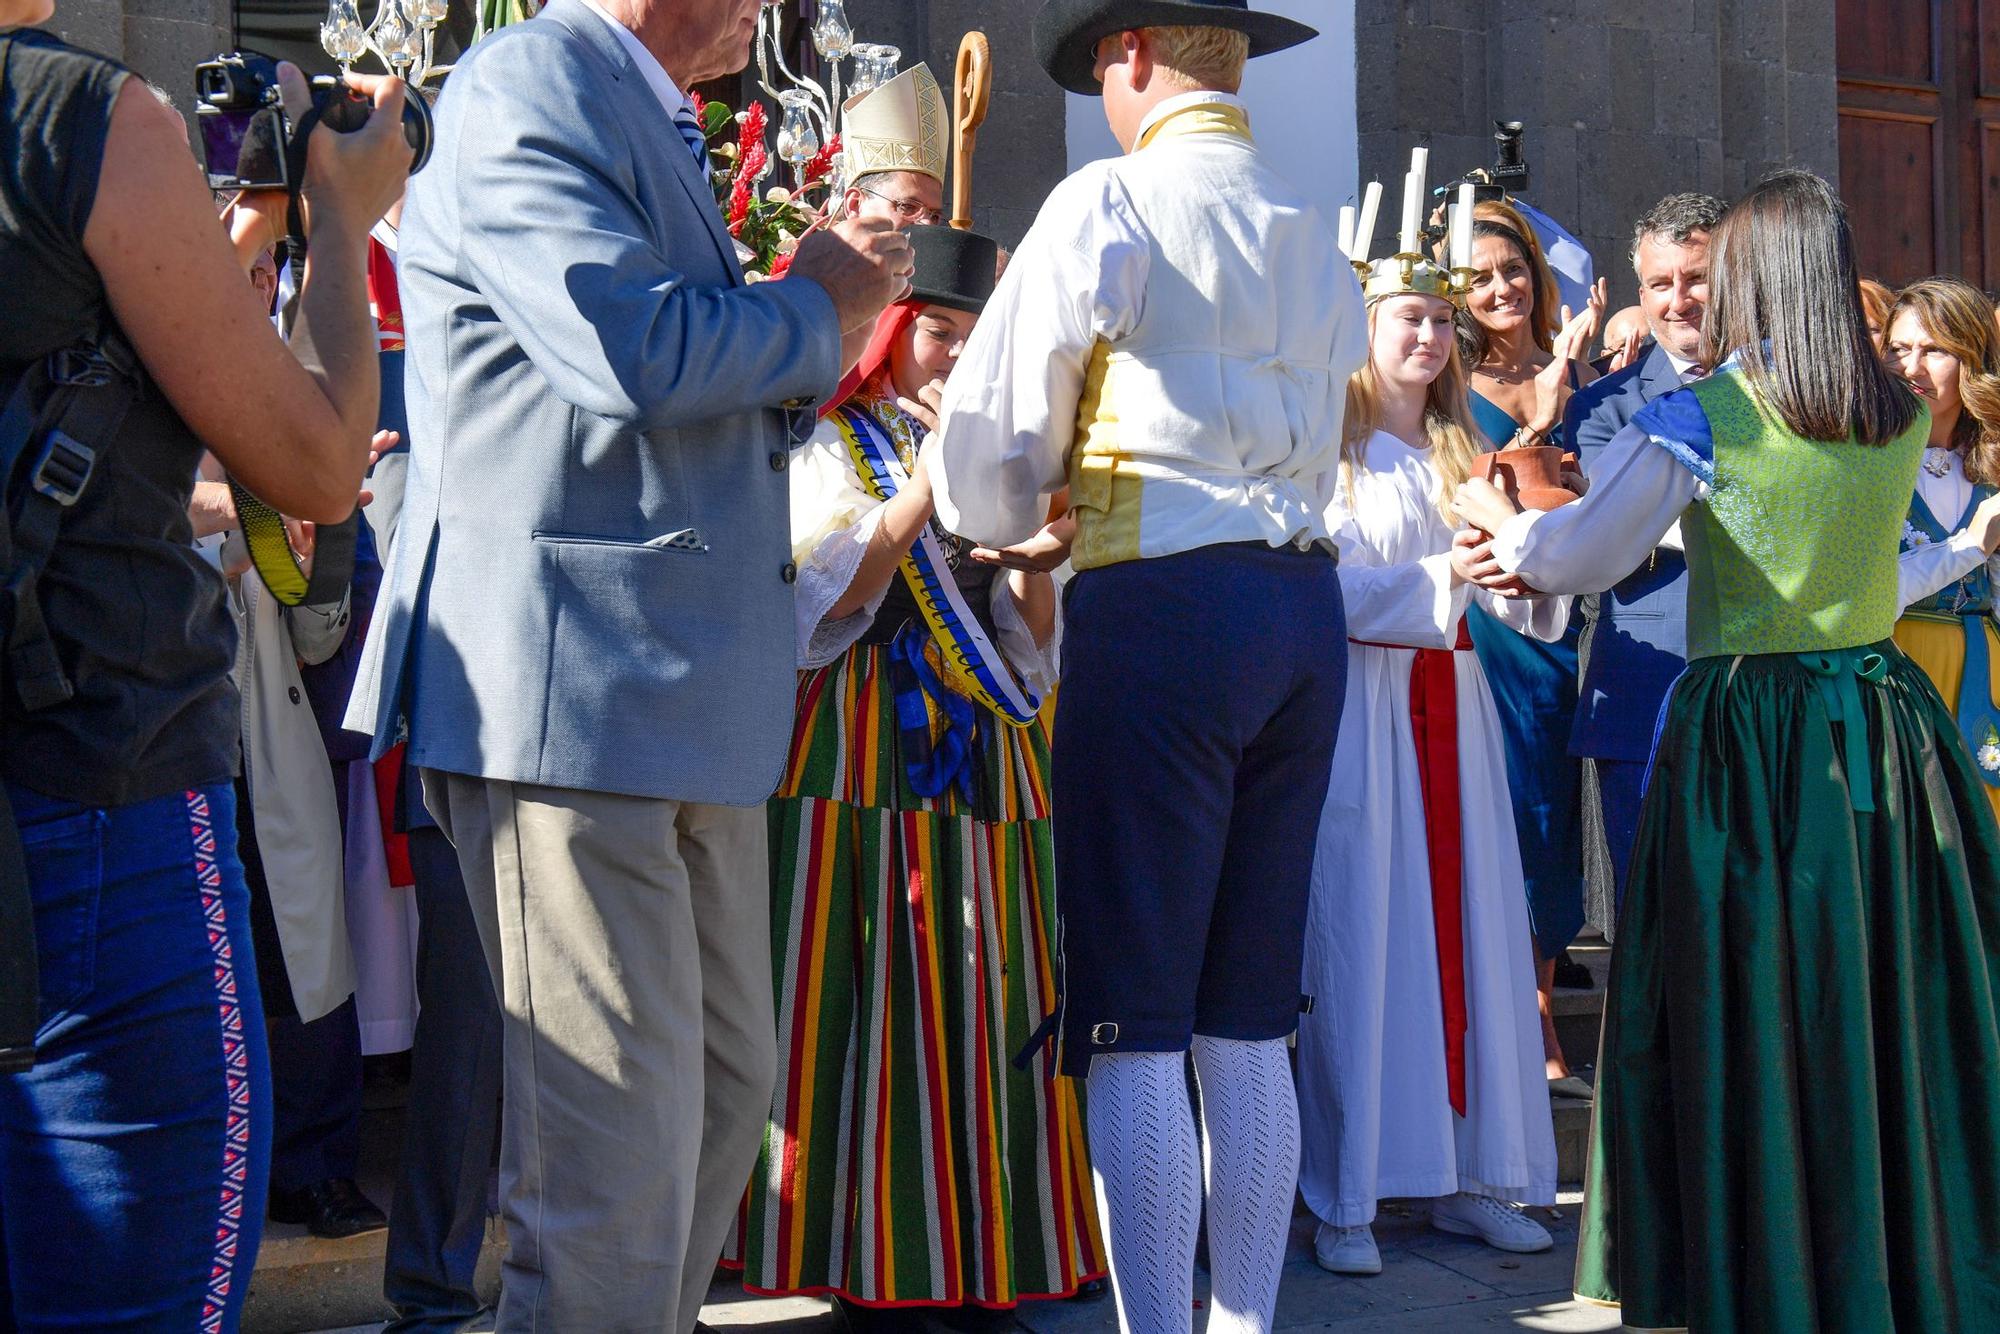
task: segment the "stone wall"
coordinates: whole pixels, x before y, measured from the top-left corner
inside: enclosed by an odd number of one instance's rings
[[[976,142],[973,175],[974,226],[1010,247],[1026,232],[1046,194],[1066,175],[1064,95],[1034,60],[1030,32],[1039,0],[848,0],[847,11],[861,39],[897,45],[904,52],[904,66],[927,60],[949,103],[958,44],[964,32],[976,29],[986,33],[992,49],[993,89],[988,116]]]
[[[119,59],[148,81],[169,93],[185,117],[192,121],[193,66],[232,46],[232,16],[230,0],[58,0],[55,17],[45,26],[70,43]]]
[[[1357,0],[1358,117],[1362,179],[1380,178],[1393,195],[1413,145],[1429,144],[1434,185],[1492,160],[1494,120],[1523,120],[1533,185],[1526,197],[1570,228],[1596,255],[1599,273],[1612,277],[1614,304],[1629,303],[1636,288],[1625,257],[1631,220],[1666,192],[1696,189],[1731,198],[1777,165],[1800,165],[1838,181],[1833,0],[1643,0],[1635,6],[1592,0]],[[1385,201],[1382,236],[1394,227],[1395,206]]]

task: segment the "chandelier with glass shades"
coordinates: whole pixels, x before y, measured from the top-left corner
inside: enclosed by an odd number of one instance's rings
[[[328,12],[319,29],[322,47],[346,72],[371,52],[385,69],[414,85],[421,85],[433,71],[435,32],[449,12],[449,0],[380,0],[373,21],[363,26],[356,0],[330,0]]]
[[[780,35],[780,0],[765,0],[760,7],[754,47],[759,87],[779,104],[781,115],[774,147],[776,156],[787,163],[797,177],[841,129],[843,105],[895,78],[902,53],[897,47],[858,41],[842,0],[815,0],[809,36],[825,66],[825,82],[803,77],[789,66]],[[843,192],[845,175],[841,153],[835,155],[832,167],[834,195]],[[851,60],[851,72],[842,67]]]
[[[840,130],[843,104],[895,78],[902,52],[895,46],[858,41],[842,0],[818,0],[812,5],[811,42],[824,63],[824,82],[802,76],[789,65],[780,36],[780,0],[762,0],[754,46],[759,87],[781,108],[774,155],[790,166],[796,178]],[[332,0],[319,29],[322,47],[346,72],[371,53],[383,68],[417,86],[449,69],[434,65],[436,31],[448,15],[451,0],[379,0],[373,20],[363,24],[358,0]],[[837,153],[831,167],[836,194],[844,181],[843,163]],[[485,34],[488,5],[480,4],[479,37]]]

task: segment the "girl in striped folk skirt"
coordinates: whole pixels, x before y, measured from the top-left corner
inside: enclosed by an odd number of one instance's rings
[[[1047,575],[997,571],[933,522],[920,422],[993,284],[995,250],[987,238],[918,227],[916,290],[879,332],[861,389],[792,460],[803,665],[791,759],[770,812],[779,1069],[772,1116],[748,1197],[740,1245],[746,1289],[760,1293],[825,1293],[862,1306],[1006,1304],[1069,1293],[1105,1272],[1075,1081],[1057,1079],[1046,1050],[1018,1069],[1013,1062],[1054,1009],[1056,990],[1048,735],[1035,703],[1052,682],[1058,635],[1054,588]]]

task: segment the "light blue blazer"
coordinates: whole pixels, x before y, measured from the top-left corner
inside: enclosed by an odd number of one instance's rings
[[[438,105],[433,159],[410,183],[399,247],[411,456],[402,515],[347,723],[385,750],[407,725],[414,764],[486,778],[713,803],[752,804],[772,793],[788,749],[796,676],[786,468],[791,445],[811,430],[813,401],[832,390],[839,374],[839,323],[827,292],[802,277],[746,286],[710,190],[670,118],[606,23],[577,0],[553,0],[539,17],[482,40],[452,74]]]

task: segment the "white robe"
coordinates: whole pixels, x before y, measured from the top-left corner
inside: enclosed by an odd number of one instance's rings
[[[1442,1196],[1463,1190],[1523,1203],[1554,1202],[1557,1164],[1533,969],[1530,925],[1496,710],[1475,653],[1455,653],[1458,707],[1467,1116],[1459,1119],[1449,1101],[1423,799],[1410,719],[1411,649],[1351,643],[1345,708],[1313,868],[1303,987],[1316,1003],[1298,1031],[1298,1075],[1303,1145],[1300,1187],[1317,1216],[1342,1227],[1369,1222],[1380,1198]],[[1561,636],[1570,599],[1506,600],[1452,582],[1449,563],[1452,530],[1436,506],[1440,482],[1425,453],[1377,431],[1354,473],[1352,503],[1343,485],[1328,516],[1340,551],[1340,578],[1352,640],[1430,648],[1450,647],[1471,596],[1512,626],[1548,641]]]

